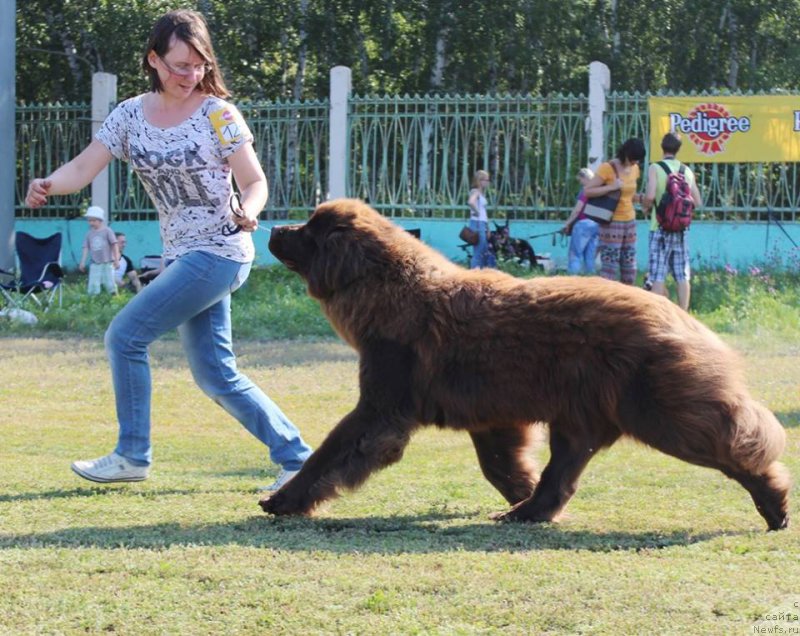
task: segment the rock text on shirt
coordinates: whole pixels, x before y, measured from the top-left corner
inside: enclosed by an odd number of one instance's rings
[[[207,162],[202,158],[199,148],[191,146],[170,149],[164,152],[152,149],[145,149],[132,143],[130,149],[130,160],[142,181],[151,192],[152,196],[168,206],[173,207],[181,204],[187,207],[218,207],[220,202],[209,194],[201,178],[201,173],[206,170]],[[188,182],[183,176],[189,176]]]

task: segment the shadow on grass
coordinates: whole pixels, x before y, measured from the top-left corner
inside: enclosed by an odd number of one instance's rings
[[[84,487],[65,490],[61,489],[41,492],[35,492],[16,494],[0,494],[0,503],[20,502],[44,500],[67,499],[77,497],[105,497],[112,496],[127,488],[131,484],[120,484],[116,485],[105,484],[94,487]],[[166,496],[189,496],[222,492],[218,489],[211,490],[183,489],[156,489],[132,491],[136,497],[147,498],[156,498]],[[230,488],[230,492],[239,491]]]
[[[336,554],[414,554],[461,552],[519,552],[549,550],[584,550],[596,552],[647,551],[677,546],[686,546],[737,533],[719,532],[694,534],[690,531],[654,532],[600,532],[564,529],[554,524],[499,524],[488,521],[473,521],[483,513],[428,512],[423,514],[381,517],[326,519],[255,517],[233,522],[190,525],[171,523],[106,528],[86,526],[48,532],[19,535],[0,534],[0,549],[39,549],[47,547],[117,549],[161,549],[177,546],[215,546],[232,545],[288,551],[318,551]]]

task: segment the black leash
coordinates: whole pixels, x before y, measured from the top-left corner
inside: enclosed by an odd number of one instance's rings
[[[530,239],[540,238],[545,236],[549,236],[557,234],[561,232],[560,228],[559,230],[554,231],[540,234],[534,235],[529,236]]]
[[[566,241],[567,237],[563,233],[561,229],[554,231],[530,236],[529,239],[534,239],[543,237],[552,236],[552,240],[551,242],[552,246],[556,245],[558,235],[561,235],[561,240],[560,244],[563,246],[566,245]]]

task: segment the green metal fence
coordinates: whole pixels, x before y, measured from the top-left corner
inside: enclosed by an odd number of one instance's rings
[[[563,218],[572,206],[577,189],[575,175],[588,156],[587,114],[589,101],[583,95],[513,96],[446,95],[442,96],[353,96],[349,102],[347,184],[348,194],[363,198],[387,215],[449,218],[464,217],[471,176],[476,169],[486,169],[493,175],[489,198],[494,218],[529,219]],[[255,147],[270,182],[270,201],[265,218],[303,218],[327,195],[329,140],[329,105],[327,101],[244,103],[239,105],[255,137]],[[91,138],[90,106],[83,104],[22,105],[17,108],[17,215],[21,217],[60,217],[75,214],[89,199],[89,188],[68,197],[55,197],[47,207],[34,211],[23,208],[24,191],[31,177],[44,175],[79,152]],[[706,203],[700,215],[707,219],[740,220],[797,220],[800,194],[798,163],[782,164],[698,164],[693,167]],[[633,136],[648,139],[649,123],[646,94],[611,93],[607,96],[606,129],[606,156],[611,156],[622,141]],[[112,217],[122,220],[151,219],[156,216],[148,197],[126,163],[112,163]]]
[[[575,174],[588,155],[584,127],[587,99],[582,96],[495,96],[355,97],[350,100],[348,190],[352,195],[369,201],[376,208],[390,215],[444,217],[464,215],[472,176],[476,169],[487,169],[493,177],[489,198],[494,215],[515,218],[544,218],[572,207]]]
[[[24,201],[29,181],[35,177],[45,176],[75,156],[84,148],[91,136],[91,107],[87,104],[54,103],[46,104],[18,105],[16,109],[16,208],[17,216],[31,218],[69,217],[87,203],[91,196],[90,187],[72,195],[56,197],[44,208],[33,210],[24,207]]]

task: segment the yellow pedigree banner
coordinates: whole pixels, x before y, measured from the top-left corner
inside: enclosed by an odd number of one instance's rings
[[[650,157],[659,157],[661,138],[668,132],[679,132],[683,140],[679,156],[685,163],[708,163],[795,162],[800,161],[800,96],[714,96],[710,97],[649,97],[650,133]]]

